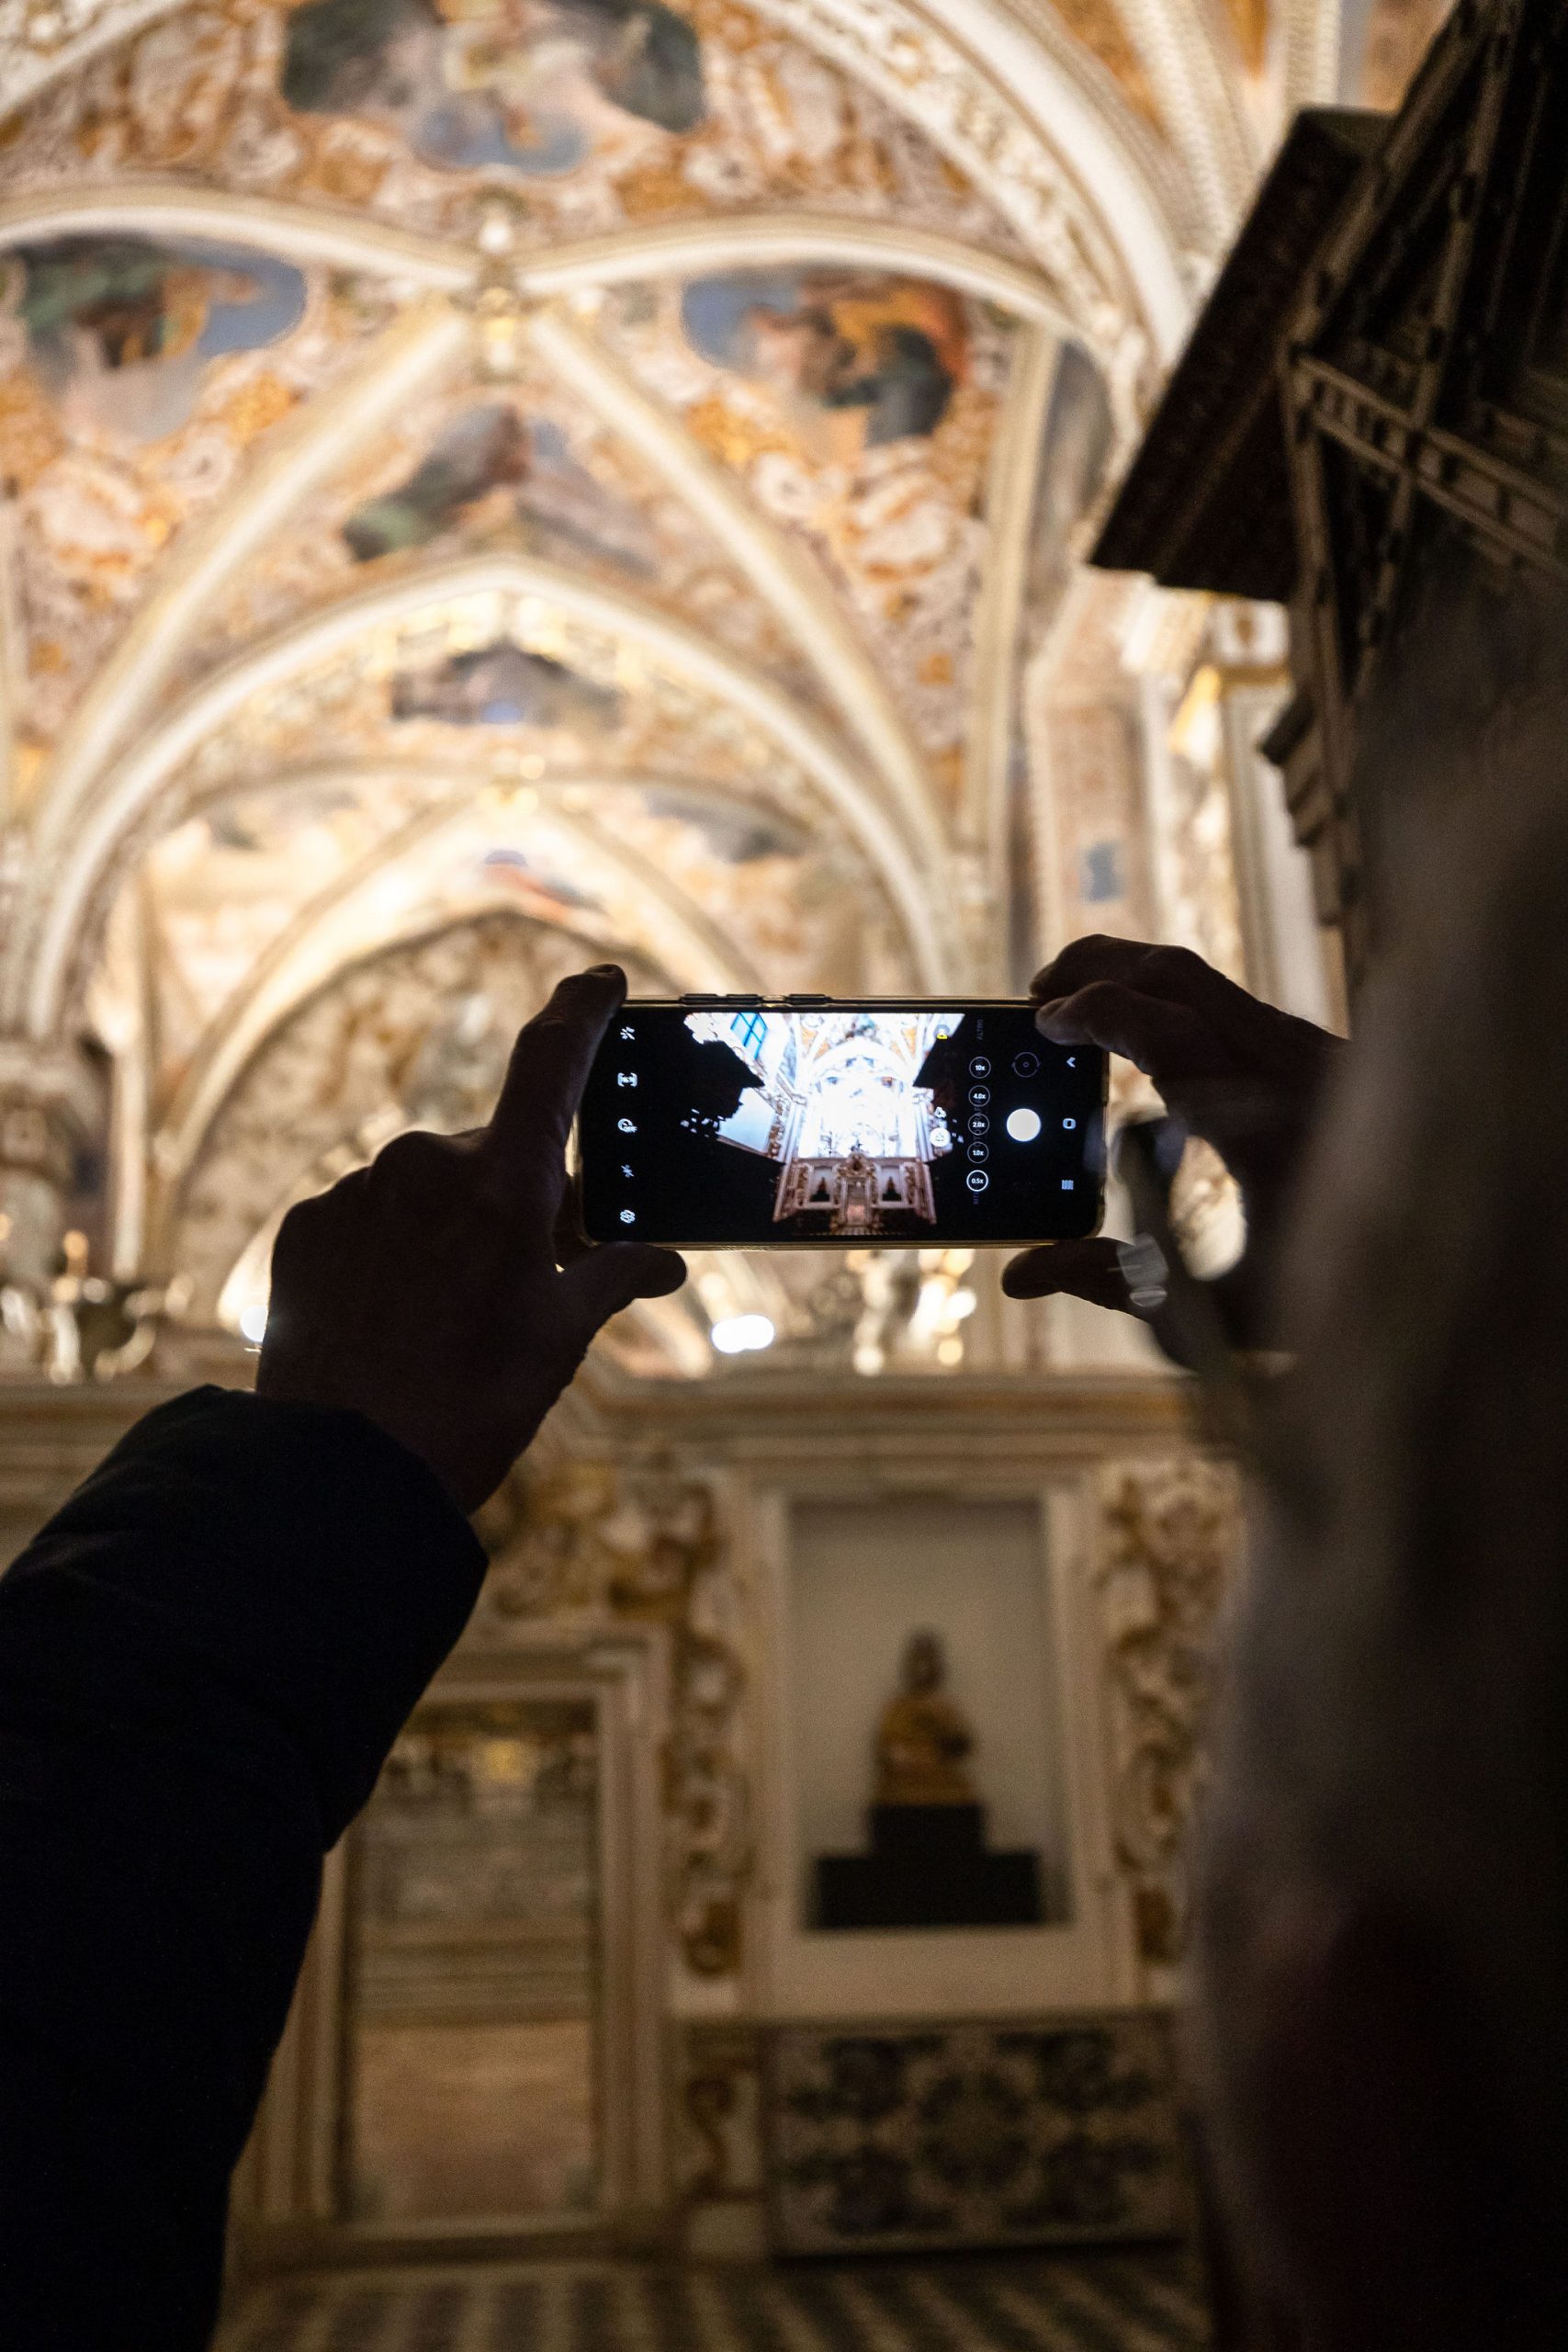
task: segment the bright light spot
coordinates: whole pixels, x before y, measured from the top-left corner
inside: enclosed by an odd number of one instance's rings
[[[955,1365],[962,1362],[964,1354],[964,1341],[954,1334],[940,1341],[937,1351],[938,1361],[944,1365]]]
[[[1015,1140],[1027,1143],[1033,1140],[1040,1135],[1042,1124],[1039,1114],[1032,1108],[1026,1106],[1015,1109],[1008,1114],[1005,1124],[1008,1134]]]
[[[239,1325],[241,1335],[252,1344],[259,1345],[264,1338],[267,1321],[267,1309],[266,1305],[258,1303],[246,1306],[240,1315]]]
[[[948,1315],[953,1322],[963,1321],[975,1312],[978,1303],[976,1292],[967,1287],[962,1287],[953,1292],[948,1306]]]
[[[728,1317],[714,1324],[710,1334],[713,1346],[721,1352],[730,1354],[762,1350],[771,1345],[775,1338],[775,1328],[771,1319],[761,1314],[750,1313]]]

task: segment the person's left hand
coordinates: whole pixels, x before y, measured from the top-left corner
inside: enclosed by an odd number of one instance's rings
[[[1343,1040],[1250,994],[1188,949],[1099,935],[1072,942],[1031,984],[1040,1031],[1055,1043],[1089,1044],[1128,1058],[1152,1079],[1181,1127],[1213,1146],[1240,1186],[1248,1231],[1246,1251],[1238,1264],[1206,1286],[1235,1344],[1269,1347],[1277,1340],[1276,1272],[1300,1178],[1326,1088],[1346,1049]],[[1069,1294],[1109,1308],[1135,1313],[1119,1243],[1098,1237],[1039,1246],[1012,1260],[1003,1273],[1003,1291],[1015,1299]]]
[[[676,1253],[636,1243],[590,1249],[566,1229],[566,1145],[591,1062],[626,988],[619,968],[604,965],[564,980],[542,1012],[520,1032],[490,1125],[454,1138],[415,1131],[392,1139],[370,1165],[288,1212],[275,1244],[271,1303],[256,1385],[262,1396],[358,1410],[426,1462],[461,1509],[470,1513],[492,1493],[576,1372],[603,1323],[637,1298],[672,1293],[685,1277]]]

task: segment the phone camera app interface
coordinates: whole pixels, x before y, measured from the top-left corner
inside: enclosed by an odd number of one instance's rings
[[[597,1237],[754,1243],[1018,1239],[1089,1230],[1099,1206],[1100,1058],[1043,1043],[1026,1006],[800,1009],[627,1007],[595,1062],[584,1104],[584,1177],[589,1230]]]

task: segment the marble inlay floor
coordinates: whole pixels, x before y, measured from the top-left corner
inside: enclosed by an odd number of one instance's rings
[[[433,2270],[293,2280],[259,2291],[227,2325],[217,2352],[1201,2352],[1209,2335],[1190,2265],[1171,2253],[1117,2253],[1011,2258],[702,2268],[633,2264],[547,2263],[502,2269]]]

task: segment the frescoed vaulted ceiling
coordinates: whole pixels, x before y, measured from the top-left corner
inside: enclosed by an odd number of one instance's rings
[[[1288,0],[7,0],[0,17],[0,438],[6,485],[0,624],[7,912],[0,1029],[40,1046],[91,1033],[113,1063],[116,1262],[186,1266],[203,1315],[232,1323],[265,1280],[263,1241],[288,1201],[412,1118],[466,1124],[492,1080],[499,1044],[559,969],[614,954],[645,988],[1013,988],[1059,932],[1147,923],[1147,792],[1123,643],[1128,586],[1084,572],[1086,537],[1290,105],[1333,87],[1338,12]],[[798,1275],[735,1267],[726,1295],[805,1314]],[[637,1346],[700,1369],[701,1301]],[[1217,841],[1213,923],[1233,887]]]

